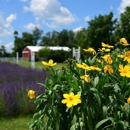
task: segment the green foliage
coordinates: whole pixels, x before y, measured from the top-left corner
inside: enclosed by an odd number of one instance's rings
[[[124,55],[124,59],[130,52],[126,48],[121,50],[116,49],[111,52],[98,52],[93,58],[92,56],[79,63],[73,59],[68,59],[68,68],[64,68],[55,70],[50,66],[50,75],[46,80],[45,84],[38,83],[45,88],[45,93],[42,94],[36,97],[35,102],[37,105],[37,109],[39,109],[39,112],[35,113],[32,120],[30,124],[30,130],[89,130],[130,130],[130,102],[127,101],[130,95],[130,81],[129,77],[123,76],[122,77],[121,73],[126,73],[126,71],[120,70],[119,65],[129,65],[128,62],[117,56],[120,54]],[[72,91],[75,95],[77,94],[81,94],[81,103],[71,107],[67,108],[65,104],[62,104],[63,96],[64,94],[68,94]],[[102,57],[110,54],[112,60],[112,64],[107,60],[105,61]],[[110,69],[105,72],[105,66],[109,64],[112,67],[113,71],[112,73],[109,73]],[[90,78],[90,82],[88,82],[80,77],[88,74]],[[97,60],[97,58],[101,60],[101,64]],[[68,97],[67,102],[72,101]],[[128,73],[130,75],[130,67]]]
[[[47,60],[49,55],[50,55],[51,50],[46,46],[47,47],[45,47],[37,52],[37,56],[38,58],[43,60]]]
[[[85,29],[81,29],[83,30],[79,31],[76,33],[74,41],[75,41],[74,45],[77,47],[81,46],[79,47],[83,48],[86,48],[90,46],[87,41],[87,30]]]
[[[87,39],[88,43],[86,44],[88,44],[96,50],[101,47],[101,42],[110,43],[114,44],[112,43],[114,43],[113,34],[115,27],[116,21],[118,20],[114,19],[113,18],[113,13],[111,12],[107,15],[100,15],[94,19],[88,22],[89,25],[87,31]]]
[[[47,60],[52,59],[56,62],[60,62],[61,63],[65,61],[70,57],[72,56],[72,52],[70,50],[70,52],[62,50],[51,50],[47,58]]]
[[[130,26],[129,22],[130,16],[130,7],[128,7],[130,6],[126,7],[125,11],[122,13],[121,13],[119,22],[118,23],[116,29],[114,38],[115,36],[116,40],[120,38],[121,37],[125,37],[128,41],[129,43],[130,41],[130,33],[129,35],[130,30]]]
[[[22,35],[22,37],[15,36],[14,46],[12,54],[14,55],[12,56],[16,56],[16,53],[19,52],[19,56],[22,57],[22,52],[25,47],[29,45],[34,45],[34,41],[33,43],[34,38],[32,34],[31,33],[23,32]],[[16,35],[16,32],[13,33]]]
[[[43,32],[43,31],[36,27],[35,27],[32,34],[33,34],[34,40],[34,45],[37,45],[39,40],[40,40],[42,36],[41,36]]]
[[[48,32],[45,34],[46,35],[41,38],[41,42],[40,45],[54,46],[57,46],[58,45],[57,40],[57,38],[59,34],[59,32],[55,31],[51,31],[53,32]]]

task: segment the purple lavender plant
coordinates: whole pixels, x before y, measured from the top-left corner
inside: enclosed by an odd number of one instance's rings
[[[44,92],[44,88],[36,83],[43,83],[43,85],[48,74],[48,71],[42,71],[34,69],[29,68],[25,68],[20,66],[5,62],[0,62],[0,103],[0,116],[14,116],[26,114],[30,114],[35,112],[35,104],[32,102],[30,100],[27,95],[27,91],[32,88],[35,92],[36,90],[36,95],[38,95]]]

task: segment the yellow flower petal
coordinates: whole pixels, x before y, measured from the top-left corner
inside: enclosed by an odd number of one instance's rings
[[[51,65],[53,64],[53,60],[51,58],[49,61],[50,66]]]
[[[43,66],[44,65],[48,65],[48,63],[44,61],[42,61]]]
[[[69,108],[72,107],[72,102],[69,102],[65,105]]]
[[[127,99],[127,103],[130,104],[130,97]]]
[[[61,102],[64,104],[68,103],[67,102],[66,98],[65,100],[64,98]]]
[[[68,98],[70,96],[67,94],[63,94],[64,99],[65,98]]]

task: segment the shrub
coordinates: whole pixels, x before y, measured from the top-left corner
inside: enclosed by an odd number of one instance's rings
[[[72,54],[70,53],[72,52],[68,52],[63,50],[51,50],[47,59],[47,60],[52,59],[56,62],[63,62],[67,60],[68,58],[69,56],[70,58]]]
[[[37,52],[37,56],[40,60],[41,59],[47,60],[49,55],[50,55],[51,50],[46,46],[46,47],[42,49]]]
[[[119,48],[113,49],[114,47],[108,44],[102,43],[102,47],[95,56],[95,50],[92,48],[84,49],[85,52],[94,55],[82,61],[78,62],[73,59],[68,59],[69,68],[64,68],[63,66],[61,70],[54,70],[51,66],[57,65],[51,60],[47,63],[45,62],[41,62],[45,65],[50,66],[50,74],[45,84],[40,84],[45,87],[45,92],[34,99],[37,104],[37,108],[40,109],[39,112],[35,113],[32,120],[30,124],[30,129],[33,130],[129,130],[130,128],[130,64],[129,66],[130,60],[130,51],[127,46],[129,46],[126,39],[122,38],[118,44],[124,46],[124,49]]]

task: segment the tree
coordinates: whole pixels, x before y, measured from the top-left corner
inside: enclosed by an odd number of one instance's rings
[[[120,14],[120,21],[118,21],[118,23],[116,27],[115,36],[116,40],[119,41],[119,39],[123,37],[126,38],[129,43],[130,43],[130,7],[129,6],[127,7],[126,8],[124,12]]]
[[[84,27],[82,30],[77,32],[75,36],[75,45],[74,43],[75,47],[81,46],[79,47],[83,48],[87,48],[89,45],[87,43],[87,39],[86,41],[87,37],[87,31]]]
[[[68,30],[64,29],[59,33],[58,38],[58,45],[61,46],[67,46],[68,45],[69,39]]]
[[[25,47],[30,45],[34,45],[34,41],[33,43],[34,38],[32,34],[27,32],[23,32],[22,35],[22,37],[19,37],[15,38],[14,42],[14,46],[12,54],[14,57],[18,51],[19,53],[20,58],[22,56],[22,52]]]
[[[59,34],[59,32],[55,31],[51,31],[53,32],[48,32],[45,34],[46,35],[42,37],[41,44],[40,45],[54,46],[58,45],[57,38]]]
[[[14,38],[16,39],[18,36],[18,31],[14,31]]]
[[[23,46],[22,45],[23,41],[22,38],[17,37],[14,41],[14,48],[11,50],[13,50],[12,55],[15,56],[16,56],[16,53],[19,52],[19,55],[21,58],[22,54]]]
[[[113,35],[115,29],[115,25],[117,21],[117,19],[113,19],[113,13],[111,12],[107,15],[100,15],[97,17],[95,17],[95,19],[88,22],[89,25],[87,31],[87,44],[88,44],[96,50],[101,47],[101,42],[109,43],[110,44],[114,44],[114,40]]]
[[[22,33],[23,46],[25,47],[29,45],[35,45],[34,41],[34,37],[31,33],[25,32]]]
[[[35,27],[35,29],[33,31],[34,43],[36,45],[37,45],[39,40],[40,40],[42,36],[43,30],[38,29],[40,28]]]
[[[66,45],[67,46],[70,48],[74,47],[75,41],[75,34],[71,29],[69,32],[68,30],[68,35],[69,39]]]

